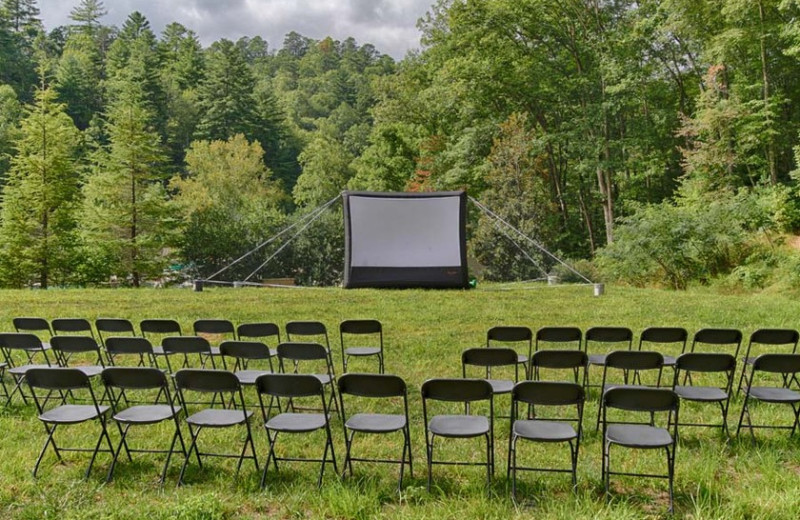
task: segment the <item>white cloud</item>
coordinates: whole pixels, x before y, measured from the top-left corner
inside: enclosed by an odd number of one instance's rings
[[[379,51],[400,59],[409,50],[419,47],[419,32],[416,28],[416,22],[429,8],[433,0],[168,0],[105,0],[108,15],[102,20],[104,24],[121,26],[130,13],[138,10],[146,16],[155,32],[160,33],[170,22],[178,22],[195,31],[205,46],[221,38],[236,40],[243,36],[262,36],[274,50],[281,47],[285,35],[292,30],[310,38],[319,39],[330,36],[339,41],[352,36],[361,44],[372,43]],[[41,16],[47,29],[69,24],[69,12],[80,0],[39,0]]]

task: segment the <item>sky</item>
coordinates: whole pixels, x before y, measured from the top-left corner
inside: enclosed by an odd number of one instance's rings
[[[196,32],[204,47],[221,38],[236,40],[243,36],[260,36],[267,41],[271,49],[281,48],[285,33],[293,31],[314,39],[330,36],[337,40],[354,37],[359,44],[371,43],[381,52],[398,59],[403,58],[408,50],[419,48],[420,33],[416,27],[416,21],[428,11],[434,0],[104,0],[104,4],[108,13],[101,21],[106,25],[121,26],[130,13],[137,10],[145,15],[154,31],[159,35],[165,26],[172,22],[178,22]],[[80,0],[38,0],[42,20],[47,30],[70,23],[69,12]]]

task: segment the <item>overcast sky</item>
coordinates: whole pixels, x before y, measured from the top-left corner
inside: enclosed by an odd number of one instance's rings
[[[271,49],[281,48],[285,33],[295,31],[310,38],[319,39],[330,36],[339,41],[351,36],[360,44],[371,43],[380,51],[401,60],[408,50],[419,48],[419,32],[416,27],[416,21],[426,13],[434,0],[104,0],[108,13],[102,21],[107,25],[121,26],[130,13],[137,10],[145,15],[158,36],[167,24],[176,21],[197,33],[203,45],[207,46],[221,38],[236,40],[242,36],[260,36],[267,41]],[[70,23],[69,12],[80,0],[38,0],[42,20],[47,30]]]

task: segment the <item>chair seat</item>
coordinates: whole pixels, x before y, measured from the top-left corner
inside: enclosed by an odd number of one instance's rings
[[[599,366],[605,365],[607,355],[605,354],[593,354],[588,356],[589,364],[596,365],[601,365]]]
[[[113,419],[118,422],[128,424],[152,424],[160,422],[173,417],[180,412],[181,408],[165,404],[155,405],[138,405],[127,408],[114,415]]]
[[[526,364],[528,363],[528,359],[527,355],[519,354],[518,353],[517,363],[520,364]]]
[[[667,355],[663,355],[663,366],[665,367],[672,366],[674,367],[676,363],[676,357],[674,356]]]
[[[437,415],[430,420],[429,429],[434,434],[446,437],[473,437],[483,435],[489,432],[490,428],[488,417],[482,416],[456,415]]]
[[[39,419],[46,423],[61,424],[72,424],[82,422],[96,418],[106,413],[111,408],[107,405],[96,407],[93,405],[82,405],[66,404],[46,411],[39,416]]]
[[[267,429],[282,432],[308,432],[317,430],[325,426],[326,420],[325,414],[317,413],[282,413],[270,419],[269,419],[265,425]]]
[[[327,374],[313,374],[316,378],[320,380],[320,382],[324,385],[326,385],[331,383],[331,376]]]
[[[104,366],[94,365],[85,365],[81,366],[75,366],[70,368],[75,368],[79,370],[84,373],[88,377],[95,377],[101,374],[104,369]]]
[[[406,420],[404,415],[386,414],[358,413],[346,420],[345,427],[349,429],[362,432],[368,432],[381,433],[397,431],[405,427]]]
[[[744,358],[744,362],[746,365],[750,365],[754,364],[756,357],[749,356]]]
[[[29,369],[36,368],[52,368],[52,365],[42,364],[26,364],[28,365],[23,365],[12,367],[8,369],[9,374],[17,376],[23,376]]]
[[[241,410],[205,409],[193,414],[186,419],[186,422],[193,425],[203,427],[224,427],[243,423],[253,415],[251,411],[244,412]]]
[[[800,402],[800,392],[795,391],[787,388],[769,387],[752,387],[749,392],[751,396],[765,402],[782,403],[789,403]]]
[[[345,349],[344,353],[348,356],[365,356],[378,355],[381,351],[380,347],[351,347]]]
[[[258,377],[265,374],[271,374],[272,372],[268,370],[240,370],[233,373],[239,380],[240,384],[245,385],[254,385],[257,378]]]
[[[607,426],[606,435],[606,439],[612,443],[624,446],[638,448],[659,448],[668,446],[673,443],[672,437],[666,429],[662,428],[644,425],[612,424]]]
[[[680,398],[693,401],[698,401],[711,402],[722,401],[728,398],[727,393],[721,389],[716,387],[694,386],[675,386],[674,391]]]
[[[487,380],[491,385],[494,394],[499,394],[510,393],[515,385],[514,381],[508,380],[497,380],[491,379]]]
[[[168,354],[164,352],[163,346],[158,345],[160,346],[154,346],[152,347],[153,353],[154,355],[159,356],[163,356]]]
[[[514,424],[513,432],[516,436],[531,440],[547,442],[562,442],[571,440],[577,438],[577,433],[572,425],[567,423],[556,421],[534,420],[516,420]]]
[[[277,349],[269,348],[270,356],[273,357],[277,358],[278,357],[278,353]]]
[[[218,346],[210,346],[210,355],[215,356],[221,356],[220,349]]]

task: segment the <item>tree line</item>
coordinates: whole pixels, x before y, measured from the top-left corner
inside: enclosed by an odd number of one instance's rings
[[[173,22],[157,37],[143,14],[134,11],[120,28],[104,25],[105,8],[99,0],[80,0],[71,12],[72,25],[44,31],[35,0],[3,0],[0,12],[0,177],[3,186],[0,231],[0,283],[7,286],[94,284],[114,278],[134,286],[163,276],[168,267],[206,277],[348,188],[391,191],[464,189],[515,227],[591,276],[679,288],[712,281],[759,288],[778,281],[800,286],[800,260],[782,241],[800,224],[796,188],[800,85],[795,79],[800,53],[800,3],[796,0],[438,0],[419,22],[423,46],[398,63],[369,44],[288,34],[276,50],[259,36],[217,41],[204,49],[192,30]],[[292,275],[304,284],[335,284],[341,277],[343,240],[339,213],[324,214],[289,246],[271,245],[242,261],[226,275],[235,278]],[[529,279],[559,270],[548,257],[515,242],[488,217],[472,211],[469,224],[470,250],[489,280]]]

